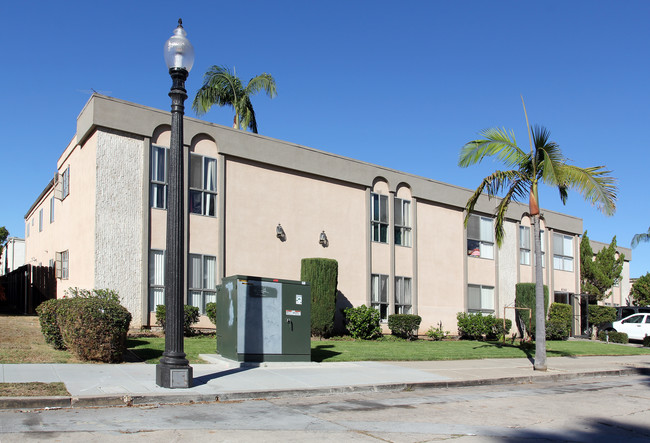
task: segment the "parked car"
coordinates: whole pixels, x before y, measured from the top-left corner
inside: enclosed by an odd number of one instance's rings
[[[645,336],[650,335],[650,314],[633,314],[621,320],[613,322],[611,329],[617,332],[626,333],[629,339],[638,340],[643,340]]]
[[[616,310],[616,322],[637,313],[646,313],[650,314],[650,307],[628,306],[620,306],[615,308]],[[615,322],[605,322],[597,325],[599,331],[605,331],[614,330],[613,323]]]

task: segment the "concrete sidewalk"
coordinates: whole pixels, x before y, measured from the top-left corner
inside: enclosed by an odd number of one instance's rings
[[[0,382],[63,382],[71,395],[67,397],[0,397],[0,409],[21,408],[73,407],[173,403],[207,402],[291,396],[305,396],[360,391],[399,390],[419,388],[443,388],[455,386],[472,386],[488,384],[508,384],[530,382],[534,380],[566,380],[588,377],[650,374],[650,356],[592,357],[548,357],[548,370],[544,372],[534,371],[529,359],[501,359],[407,362],[279,363],[241,364],[223,359],[216,355],[201,355],[209,363],[192,365],[194,373],[193,387],[188,389],[165,389],[155,385],[155,365],[140,363],[108,364],[0,364]]]

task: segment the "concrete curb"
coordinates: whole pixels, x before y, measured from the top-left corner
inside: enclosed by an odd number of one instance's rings
[[[42,409],[95,407],[140,406],[156,404],[205,403],[225,401],[258,400],[272,398],[285,398],[342,394],[358,392],[375,392],[408,391],[418,389],[443,389],[461,387],[531,383],[537,381],[558,381],[615,376],[648,375],[648,369],[632,367],[622,369],[600,370],[578,373],[545,374],[484,379],[405,383],[393,383],[370,385],[345,386],[291,390],[246,391],[210,394],[186,394],[142,395],[138,394],[68,397],[63,396],[53,397],[0,397],[0,409]]]

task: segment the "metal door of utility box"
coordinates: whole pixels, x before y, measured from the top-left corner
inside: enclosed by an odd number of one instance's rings
[[[311,294],[309,284],[304,282],[236,275],[224,278],[221,285],[217,287],[217,352],[224,357],[238,361],[254,362],[271,361],[311,361],[311,355]]]

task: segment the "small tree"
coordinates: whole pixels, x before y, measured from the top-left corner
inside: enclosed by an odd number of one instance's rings
[[[597,335],[599,331],[596,330],[604,323],[616,321],[616,308],[612,307],[596,305],[588,305],[588,321],[589,325],[595,328],[594,333]]]
[[[633,305],[638,306],[650,306],[650,273],[646,273],[646,274],[638,278],[631,288],[630,295],[632,297],[632,301]]]
[[[516,324],[522,338],[527,334],[531,337],[535,337],[536,329],[536,304],[535,283],[516,283],[515,307],[531,308],[531,317],[530,321],[531,325],[531,330],[527,331],[529,322],[528,311],[516,310]],[[544,305],[545,309],[544,316],[545,318],[548,311],[549,301],[549,293],[548,288],[545,284],[543,287],[544,299]]]
[[[334,328],[334,320],[336,309],[336,296],[338,273],[338,263],[336,260],[323,258],[307,258],[301,260],[301,280],[310,283],[311,289],[311,331],[312,335],[320,337],[325,337],[330,336]]]
[[[595,296],[599,301],[606,299],[611,296],[611,288],[620,280],[625,257],[622,253],[616,259],[616,237],[614,236],[611,243],[596,254],[595,257],[585,230],[580,246],[580,266],[581,292]]]
[[[9,234],[8,229],[7,231],[6,227],[2,226],[1,228],[0,226],[0,259],[2,256],[4,247]]]

